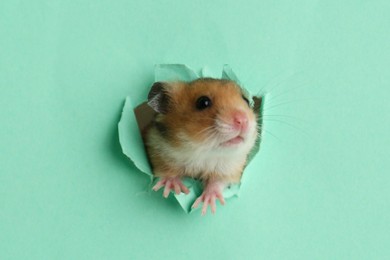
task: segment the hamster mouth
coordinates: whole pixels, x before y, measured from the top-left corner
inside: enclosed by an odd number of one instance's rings
[[[231,146],[240,144],[244,142],[244,138],[241,136],[239,135],[222,143],[221,146]]]

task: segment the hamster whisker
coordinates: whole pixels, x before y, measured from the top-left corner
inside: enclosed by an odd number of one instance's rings
[[[282,97],[289,93],[297,90],[302,88],[303,87],[308,86],[305,81],[305,83],[301,84],[300,84],[295,87],[290,88],[282,92],[275,95],[269,94],[269,98],[268,100],[269,102],[280,98],[281,97]]]
[[[317,98],[313,97],[311,98],[304,98],[291,100],[284,102],[283,102],[276,104],[270,104],[272,105],[268,107],[264,107],[263,112],[264,110],[264,112],[275,108],[283,105],[287,105],[289,104],[302,102],[306,101],[310,101],[321,100],[321,98]]]
[[[263,128],[261,130],[262,133],[263,131],[273,137],[279,141],[281,141],[281,139],[279,138],[271,132]]]
[[[231,135],[233,131],[234,132],[238,132],[231,127],[229,126],[224,126],[222,127],[218,127],[218,129],[217,129],[220,134],[227,135]]]
[[[217,120],[216,122],[216,126],[219,128],[224,129],[230,129],[232,128],[231,125],[221,120]]]
[[[307,122],[307,121],[301,118],[289,115],[267,115],[263,114],[263,115],[260,116],[260,114],[257,118],[257,119],[261,119],[268,120],[268,118],[283,118],[288,119],[295,120],[303,122]]]
[[[197,137],[202,134],[207,133],[211,134],[212,133],[215,131],[215,127],[214,126],[210,126],[208,127],[207,127],[203,129],[195,134],[195,137]]]
[[[309,133],[301,128],[295,125],[281,120],[273,119],[265,119],[265,121],[275,122],[286,125],[308,136],[309,136]]]
[[[284,74],[280,73],[275,76],[259,90],[258,94],[263,93],[268,93],[273,91],[276,89],[280,89],[281,86],[284,86],[284,83],[289,82],[290,82],[292,78],[303,73],[303,71],[298,71],[294,72],[290,72],[287,74],[285,71],[284,73],[288,75],[283,75]]]
[[[215,131],[214,131],[210,133],[206,138],[204,143],[208,144],[208,147],[212,148],[213,147],[217,146],[218,144],[217,140],[219,139],[219,136],[217,132]]]
[[[294,103],[298,103],[295,101],[286,101],[288,102],[284,102],[272,105],[268,107],[264,107],[263,111],[266,112],[264,111],[268,111],[278,107],[288,105]]]

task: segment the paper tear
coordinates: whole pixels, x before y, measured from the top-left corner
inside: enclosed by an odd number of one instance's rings
[[[134,164],[138,169],[152,177],[153,177],[151,167],[148,161],[141,134],[136,118],[134,111],[134,107],[129,96],[126,99],[121,118],[118,124],[119,138],[120,144],[123,152]]]
[[[136,107],[132,102],[129,95],[125,102],[120,120],[118,124],[119,138],[123,153],[129,158],[140,171],[146,174],[153,180],[152,170],[147,156],[142,138],[141,132],[153,119],[155,112],[147,105],[146,101]],[[191,69],[184,65],[178,64],[161,64],[155,66],[155,82],[162,81],[185,81],[187,82],[195,80],[200,77]],[[247,165],[259,151],[261,138],[262,114],[264,101],[262,96],[252,96],[241,84],[234,72],[228,65],[224,65],[221,78],[232,80],[238,83],[246,93],[250,100],[252,106],[259,119],[258,124],[260,134],[259,135],[254,146],[249,155]],[[184,194],[174,195],[176,199],[185,212],[189,213],[192,212],[192,205],[196,199],[202,192],[202,184],[197,180],[186,178],[183,183],[190,189],[190,194]],[[223,195],[225,199],[238,195],[241,183],[228,186],[224,191]],[[203,77],[210,74],[208,69],[204,68],[201,73]],[[245,178],[245,169],[242,177]],[[154,178],[154,182],[158,181]]]

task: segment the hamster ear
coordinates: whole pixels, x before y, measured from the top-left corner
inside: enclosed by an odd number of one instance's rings
[[[152,108],[157,112],[162,114],[166,114],[168,111],[169,96],[166,88],[168,84],[164,82],[157,82],[155,83],[154,83],[148,95],[148,102],[147,100],[148,105]]]

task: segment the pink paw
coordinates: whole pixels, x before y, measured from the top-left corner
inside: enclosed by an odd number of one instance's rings
[[[179,177],[168,177],[160,179],[152,189],[155,191],[157,191],[161,188],[165,186],[163,193],[163,195],[166,199],[168,197],[171,190],[175,192],[177,195],[181,193],[182,192],[186,194],[190,193],[189,192],[188,188],[183,184]]]
[[[212,183],[208,185],[207,185],[201,196],[197,198],[192,207],[197,208],[202,201],[203,203],[202,210],[201,215],[202,213],[202,216],[206,214],[207,210],[207,208],[210,204],[211,212],[214,214],[216,211],[216,199],[218,199],[223,206],[225,203],[224,198],[222,194],[222,190],[220,186],[216,183]]]

